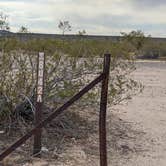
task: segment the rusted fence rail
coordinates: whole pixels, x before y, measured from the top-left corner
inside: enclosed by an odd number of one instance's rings
[[[104,61],[103,72],[95,79],[80,91],[64,104],[55,111],[49,115],[46,119],[42,121],[34,128],[18,140],[3,152],[0,155],[0,161],[1,161],[11,153],[14,151],[24,143],[33,135],[34,135],[43,127],[49,123],[60,114],[66,110],[69,107],[76,101],[79,99],[90,90],[100,82],[102,82],[101,97],[100,108],[99,127],[100,148],[100,166],[107,166],[107,156],[106,137],[106,114],[107,102],[108,82],[109,78],[110,62],[110,54],[105,54],[104,57]]]

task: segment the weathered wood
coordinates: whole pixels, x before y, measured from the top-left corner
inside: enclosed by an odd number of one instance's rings
[[[45,56],[44,52],[39,52],[38,56],[37,73],[37,78],[36,95],[36,101],[35,118],[35,125],[37,126],[42,120],[42,110],[43,104],[44,88],[44,79],[45,63]],[[37,130],[34,136],[34,147],[33,152],[36,157],[40,157],[40,153],[42,145],[42,129],[40,128],[41,129]]]

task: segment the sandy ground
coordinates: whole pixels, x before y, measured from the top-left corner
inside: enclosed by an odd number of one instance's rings
[[[139,62],[137,65],[137,69],[133,76],[136,79],[140,81],[144,84],[145,88],[143,93],[133,98],[132,101],[125,105],[116,107],[117,110],[116,113],[120,118],[127,122],[129,122],[134,129],[141,131],[144,133],[140,139],[135,143],[139,143],[141,148],[140,147],[139,153],[132,153],[126,160],[123,155],[118,164],[112,165],[113,166],[119,166],[123,165],[128,166],[166,166],[166,107],[166,62]],[[125,140],[128,144],[131,143],[129,140]],[[137,145],[132,145],[135,146]]]
[[[137,70],[133,73],[133,77],[137,80],[143,83],[145,87],[143,93],[136,96],[129,102],[125,104],[117,106],[114,109],[110,110],[111,112],[108,117],[108,158],[109,166],[166,166],[166,101],[166,62],[150,62],[137,62]],[[88,140],[89,144],[85,143],[84,145],[77,142],[76,144],[68,149],[63,153],[61,157],[65,158],[66,155],[66,161],[58,164],[63,166],[73,165],[71,166],[80,165],[96,166],[99,165],[98,141],[96,133],[90,136]]]
[[[143,83],[145,87],[143,93],[136,96],[129,102],[115,107],[109,110],[108,117],[108,137],[108,160],[109,166],[166,166],[166,95],[166,62],[150,62],[137,62],[137,70],[133,73],[133,77],[137,80]],[[87,111],[83,113],[82,117],[88,119],[89,123],[86,138],[80,139],[71,138],[69,143],[64,147],[62,153],[56,155],[59,157],[50,157],[49,161],[45,159],[38,160],[33,158],[30,162],[28,162],[17,166],[77,166],[75,165],[84,166],[99,166],[98,136],[97,120],[98,118],[97,113]],[[84,127],[87,129],[87,126],[82,126],[79,128]]]

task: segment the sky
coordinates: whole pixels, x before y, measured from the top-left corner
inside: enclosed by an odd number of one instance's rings
[[[72,27],[72,31],[66,33],[71,34],[76,34],[80,31],[85,30],[88,35],[120,35],[120,32],[129,32],[133,30],[142,30],[146,35],[150,35],[156,37],[166,37],[166,0],[0,0],[0,11],[8,15],[9,16],[8,20],[10,24],[11,31],[16,32],[20,29],[18,28],[22,26],[28,27],[31,32],[44,33],[62,33],[58,27],[59,21],[68,21]]]

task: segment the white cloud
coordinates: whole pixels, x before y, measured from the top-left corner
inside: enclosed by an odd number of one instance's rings
[[[146,0],[141,1],[133,0],[46,0],[21,0],[0,0],[0,11],[2,10],[10,16],[10,23],[12,30],[17,31],[21,25],[25,25],[29,27],[31,31],[35,32],[54,33],[60,33],[57,27],[59,20],[67,20],[71,23],[73,28],[71,33],[77,33],[78,30],[85,29],[88,34],[118,35],[120,31],[129,31],[135,29],[141,29],[147,31],[148,34],[152,34],[154,36],[165,36],[164,30],[166,25],[166,21],[165,19],[166,15],[165,11],[166,7],[166,1],[160,0],[156,1],[152,0]]]

